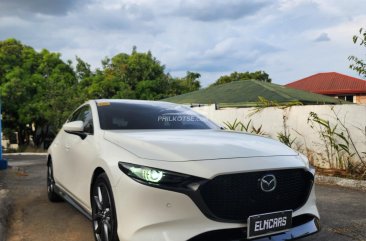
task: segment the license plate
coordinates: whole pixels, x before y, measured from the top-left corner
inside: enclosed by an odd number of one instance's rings
[[[247,227],[247,237],[248,239],[260,237],[283,232],[289,230],[292,224],[292,210],[288,210],[284,211],[249,216],[247,222],[248,226]]]

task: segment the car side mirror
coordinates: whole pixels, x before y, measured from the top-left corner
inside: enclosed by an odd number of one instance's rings
[[[63,126],[64,131],[70,134],[78,135],[79,136],[83,139],[85,139],[87,135],[88,134],[84,133],[84,129],[83,122],[81,121],[73,121],[71,122],[65,123]]]

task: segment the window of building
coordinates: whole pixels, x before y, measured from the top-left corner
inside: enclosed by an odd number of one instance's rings
[[[354,103],[353,102],[353,95],[345,95],[343,96],[338,96],[338,98],[346,101]]]

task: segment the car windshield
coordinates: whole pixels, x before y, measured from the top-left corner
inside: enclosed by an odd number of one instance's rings
[[[140,129],[216,129],[220,128],[203,116],[193,111],[187,107],[169,103],[155,102],[143,102],[139,103],[133,102],[98,102],[97,105],[101,129],[108,130]]]

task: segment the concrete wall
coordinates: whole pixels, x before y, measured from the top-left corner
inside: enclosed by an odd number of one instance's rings
[[[296,106],[281,109],[277,107],[271,107],[265,108],[256,113],[254,108],[227,108],[215,110],[215,106],[211,106],[195,107],[194,110],[206,116],[218,124],[225,127],[224,122],[228,122],[233,123],[236,118],[246,125],[251,119],[251,124],[256,128],[261,126],[266,135],[277,140],[278,133],[284,133],[285,129],[289,133],[291,138],[296,138],[292,147],[308,156],[314,165],[324,167],[335,167],[336,163],[331,163],[327,157],[325,144],[321,140],[319,133],[320,127],[316,124],[313,129],[308,122],[310,112],[315,112],[320,118],[329,120],[332,126],[337,125],[336,113],[341,121],[345,124],[356,147],[362,158],[363,162],[366,162],[366,155],[361,153],[366,151],[366,105],[318,105]],[[338,123],[337,131],[344,133],[347,136],[345,129]],[[354,162],[361,163],[360,158],[355,154],[352,158]],[[334,154],[331,162],[336,162]],[[352,153],[355,153],[355,149],[351,146]]]
[[[358,95],[354,96],[355,100],[354,102],[357,103],[362,104],[366,104],[366,95]]]
[[[6,150],[10,149],[12,150],[16,150],[20,147],[19,146],[18,144],[10,144],[10,141],[6,139],[2,139],[1,144],[5,151]]]

